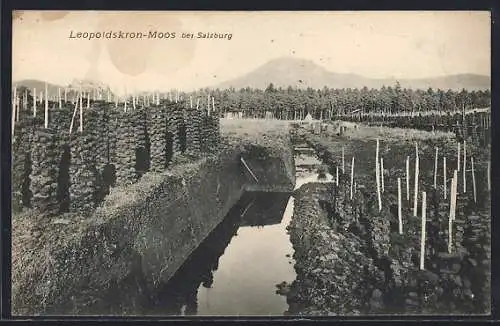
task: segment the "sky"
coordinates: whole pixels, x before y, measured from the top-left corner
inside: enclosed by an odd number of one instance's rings
[[[168,12],[28,11],[13,12],[13,80],[38,79],[62,85],[68,84],[74,79],[86,79],[97,80],[107,84],[117,93],[128,91],[180,89],[188,91],[196,88],[216,85],[251,71],[273,59],[286,56],[312,60],[330,71],[340,73],[352,73],[374,78],[421,78],[466,73],[490,75],[490,52],[491,30],[490,13],[486,11],[394,12],[210,12],[172,11]],[[176,38],[136,39],[96,39],[70,38],[78,33],[107,32],[176,33]],[[231,39],[196,39],[198,33],[231,33]],[[194,39],[181,39],[182,33],[194,34]]]

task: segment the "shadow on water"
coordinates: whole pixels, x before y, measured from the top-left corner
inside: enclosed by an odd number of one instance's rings
[[[220,259],[228,255],[237,257],[241,264],[251,265],[253,262],[246,259],[245,253],[237,248],[228,249],[237,237],[239,230],[246,229],[251,232],[269,225],[280,225],[291,194],[281,193],[245,193],[224,219],[209,235],[200,246],[196,249],[168,283],[163,286],[155,297],[147,314],[176,315],[191,315],[204,314],[198,310],[201,291],[209,289],[222,288],[224,289],[218,298],[223,301],[233,299],[224,288],[230,286],[230,282],[231,264],[226,264],[218,276],[218,282],[214,283],[214,277],[220,267]],[[278,298],[272,285],[268,293],[257,293],[260,297],[254,299],[266,301],[266,296],[274,296]],[[241,281],[252,284],[261,280],[257,277],[250,277],[250,275],[241,275]],[[250,242],[249,245],[258,247],[258,243]],[[241,297],[249,294],[241,290]],[[282,314],[283,310],[269,313]],[[283,254],[283,259],[288,266],[287,259]],[[217,305],[217,295],[213,304]],[[238,307],[244,311],[248,307]],[[274,264],[270,260],[268,264]],[[279,278],[283,275],[275,275]]]

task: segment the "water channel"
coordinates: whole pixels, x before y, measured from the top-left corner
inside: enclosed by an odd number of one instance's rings
[[[286,297],[277,293],[277,284],[284,282],[291,283],[295,278],[293,250],[286,228],[290,221],[293,211],[294,200],[290,193],[245,193],[221,223],[193,253],[176,274],[161,290],[147,313],[151,315],[246,316],[256,316],[283,315],[288,308]],[[332,175],[318,178],[317,168],[320,163],[315,157],[301,154],[296,157],[297,169],[296,189],[306,182],[331,181]]]

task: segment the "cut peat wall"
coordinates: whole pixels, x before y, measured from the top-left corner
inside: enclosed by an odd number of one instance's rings
[[[93,215],[89,218],[49,227],[44,230],[37,241],[38,248],[29,257],[17,256],[13,258],[13,295],[12,304],[13,314],[127,314],[128,298],[133,297],[131,305],[136,306],[138,297],[147,300],[161,284],[167,282],[190,255],[223,219],[245,190],[289,192],[294,189],[295,179],[292,147],[288,139],[280,139],[257,146],[243,142],[227,146],[218,154],[206,157],[192,163],[175,166],[163,173],[146,173],[137,183],[113,189]],[[247,163],[260,175],[259,183],[255,184],[239,159],[249,151],[259,150],[268,160],[265,165],[258,159],[247,157]],[[20,230],[27,227],[14,220],[13,242],[19,242],[23,233],[32,233],[29,225],[27,230]],[[117,291],[129,291],[124,295],[119,295],[119,308],[112,307],[112,301],[117,299]],[[130,313],[138,313],[133,308]]]

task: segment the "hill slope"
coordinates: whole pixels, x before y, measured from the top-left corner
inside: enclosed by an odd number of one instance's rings
[[[67,90],[67,95],[69,101],[77,94],[80,89],[85,92],[91,92],[95,89],[101,92],[103,96],[107,96],[108,91],[113,94],[110,88],[106,85],[96,81],[84,80],[79,80],[75,79],[68,85],[62,85],[47,83],[47,90],[50,98],[54,99],[58,97],[59,89],[61,89],[61,96],[63,96],[65,87]],[[40,93],[45,91],[45,81],[43,81],[32,79],[24,79],[26,80],[14,81],[12,86],[22,86],[26,87],[32,91],[36,88],[37,98],[40,94]]]

